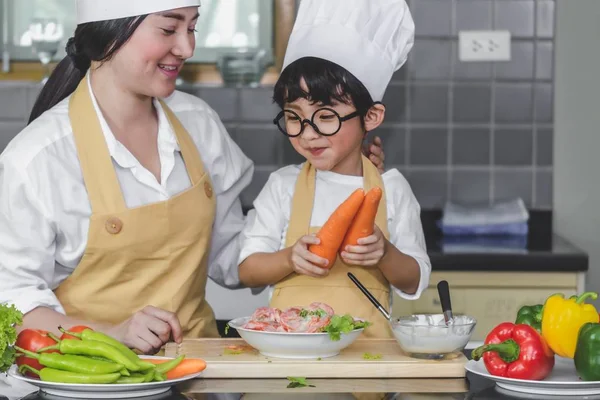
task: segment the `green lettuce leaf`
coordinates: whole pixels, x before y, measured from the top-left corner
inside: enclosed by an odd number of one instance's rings
[[[287,377],[287,378],[290,382],[287,387],[288,388],[309,387],[314,387],[316,386],[307,383],[306,378],[302,377]]]
[[[330,323],[323,330],[328,333],[332,341],[340,341],[342,333],[348,333],[356,329],[365,328],[371,325],[368,321],[357,321],[353,319],[353,317],[348,314],[342,316],[338,315],[334,315],[331,319]]]
[[[0,373],[5,373],[15,361],[15,351],[13,346],[17,338],[15,325],[21,325],[23,314],[12,305],[10,306],[4,304],[0,304]]]

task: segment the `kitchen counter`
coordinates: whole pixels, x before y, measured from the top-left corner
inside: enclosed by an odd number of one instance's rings
[[[512,393],[496,388],[492,381],[467,373],[467,377],[463,379],[315,379],[309,380],[316,388],[287,389],[287,380],[257,380],[253,379],[227,380],[199,379],[180,385],[170,392],[163,395],[139,398],[139,400],[185,400],[194,399],[203,400],[213,399],[217,400],[258,399],[283,399],[290,400],[297,399],[390,399],[405,400],[428,399],[442,400],[475,399],[509,399],[526,398],[516,393]],[[22,396],[11,395],[7,400],[58,400],[62,398],[37,393]],[[527,394],[527,399],[548,399],[548,396],[537,397]],[[1,394],[6,393],[3,389],[3,384],[0,380],[0,399],[3,400]],[[465,355],[470,357],[470,351],[466,350]],[[356,397],[351,393],[360,393]],[[580,397],[570,396],[574,400]]]

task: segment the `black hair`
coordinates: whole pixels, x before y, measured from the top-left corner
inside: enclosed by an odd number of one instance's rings
[[[92,22],[78,25],[72,38],[68,40],[66,48],[67,56],[61,60],[51,75],[38,96],[31,112],[28,123],[30,123],[46,111],[73,93],[90,67],[92,61],[106,62],[127,42],[147,15],[131,17],[112,20]]]
[[[293,102],[299,98],[303,98],[315,103],[321,103],[325,105],[331,105],[333,101],[341,102],[355,107],[362,121],[369,110],[374,104],[372,97],[366,88],[357,78],[344,68],[339,65],[324,59],[313,57],[303,57],[293,62],[284,69],[275,85],[273,99],[280,107],[284,109],[284,104]],[[306,82],[307,92],[301,86],[302,79]]]

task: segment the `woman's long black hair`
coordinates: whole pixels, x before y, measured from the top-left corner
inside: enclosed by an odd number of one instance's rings
[[[130,38],[139,25],[147,16],[142,16],[125,18],[113,20],[93,22],[78,25],[75,31],[74,37],[70,38],[66,46],[67,56],[58,64],[39,94],[31,112],[28,123],[30,123],[46,111],[73,93],[90,67],[92,61],[104,62],[109,60]]]

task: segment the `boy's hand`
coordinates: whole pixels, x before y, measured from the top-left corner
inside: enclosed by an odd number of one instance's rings
[[[364,155],[376,166],[380,173],[384,173],[384,165],[385,155],[383,149],[383,145],[380,137],[377,136],[373,138],[373,142],[365,145],[363,151]]]
[[[296,273],[313,277],[323,277],[328,275],[329,270],[325,268],[328,262],[327,260],[312,253],[308,250],[308,246],[314,244],[320,244],[320,239],[312,235],[307,235],[300,238],[294,245],[291,250],[289,262],[294,272]]]
[[[341,256],[345,263],[353,265],[367,266],[370,267],[378,264],[385,254],[385,243],[386,241],[380,229],[375,224],[373,235],[359,239],[357,246],[348,246],[341,252]]]

